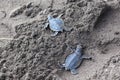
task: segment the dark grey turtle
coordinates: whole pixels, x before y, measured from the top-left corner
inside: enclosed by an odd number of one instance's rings
[[[65,68],[65,70],[70,70],[73,75],[77,74],[78,72],[76,70],[80,65],[84,58],[85,59],[93,59],[90,57],[88,57],[84,55],[82,55],[81,50],[82,52],[82,48],[81,45],[77,45],[77,47],[74,53],[73,53],[66,57],[65,63],[62,65],[62,68]]]
[[[60,18],[62,15],[62,14],[56,18],[52,18],[54,17],[49,14],[48,17],[48,23],[45,24],[47,25],[43,28],[47,28],[49,24],[50,29],[55,32],[53,35],[50,36],[55,36],[59,33],[57,32],[63,32],[64,27],[64,23],[62,19]]]

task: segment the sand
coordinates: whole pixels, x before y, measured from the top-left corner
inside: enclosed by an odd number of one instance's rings
[[[114,1],[110,0],[106,1],[101,0],[95,1],[97,0],[64,0],[60,1],[56,0],[19,0],[0,0],[0,20],[1,18],[0,25],[0,54],[0,80],[119,80],[119,66],[120,44],[120,26],[119,28],[120,22],[120,16],[119,1],[115,0]],[[80,74],[73,75],[68,71],[63,70],[59,70],[58,62],[64,62],[66,56],[73,52],[68,47],[75,49],[76,45],[80,43],[84,46],[83,53],[92,56],[93,60],[90,61],[88,60],[83,61],[82,65],[77,69]],[[54,37],[49,36],[54,33],[49,29],[44,30],[43,28],[47,20],[47,14],[52,13],[55,17],[61,14],[63,14],[62,18],[65,23],[65,27],[64,27],[66,31],[60,33]]]

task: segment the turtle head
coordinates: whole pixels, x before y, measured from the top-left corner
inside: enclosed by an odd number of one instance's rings
[[[81,54],[82,48],[82,47],[79,43],[76,48],[75,53],[80,54]]]
[[[49,20],[53,19],[53,15],[52,17],[50,14],[47,16],[48,20]]]

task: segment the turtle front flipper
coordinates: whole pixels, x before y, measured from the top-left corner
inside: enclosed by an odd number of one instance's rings
[[[55,33],[50,36],[56,36],[58,34],[57,30]]]
[[[61,18],[63,15],[64,14],[60,14],[57,18]]]
[[[78,74],[77,70],[76,69],[72,69],[71,72],[71,74],[75,75]]]
[[[84,56],[83,54],[82,59],[91,60],[92,58],[92,57],[85,55]]]
[[[73,29],[74,28],[69,28],[65,26],[64,25],[64,30],[68,32],[72,31]]]
[[[47,22],[43,28],[44,31],[49,25],[49,22],[48,24]]]

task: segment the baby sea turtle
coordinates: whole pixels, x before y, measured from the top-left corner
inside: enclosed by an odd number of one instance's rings
[[[62,68],[65,68],[65,70],[70,70],[73,75],[79,74],[78,73],[76,70],[80,65],[84,58],[85,59],[93,59],[90,57],[88,57],[84,55],[82,55],[82,49],[81,45],[77,45],[75,52],[66,57],[65,63],[63,65],[62,63]]]
[[[49,14],[47,17],[48,19],[48,24],[47,22],[44,28],[46,29],[48,26],[49,24],[50,29],[55,32],[55,33],[50,36],[55,36],[59,33],[57,32],[63,32],[64,27],[64,23],[62,19],[60,18],[62,15],[63,14],[60,15],[56,18],[55,18]]]

